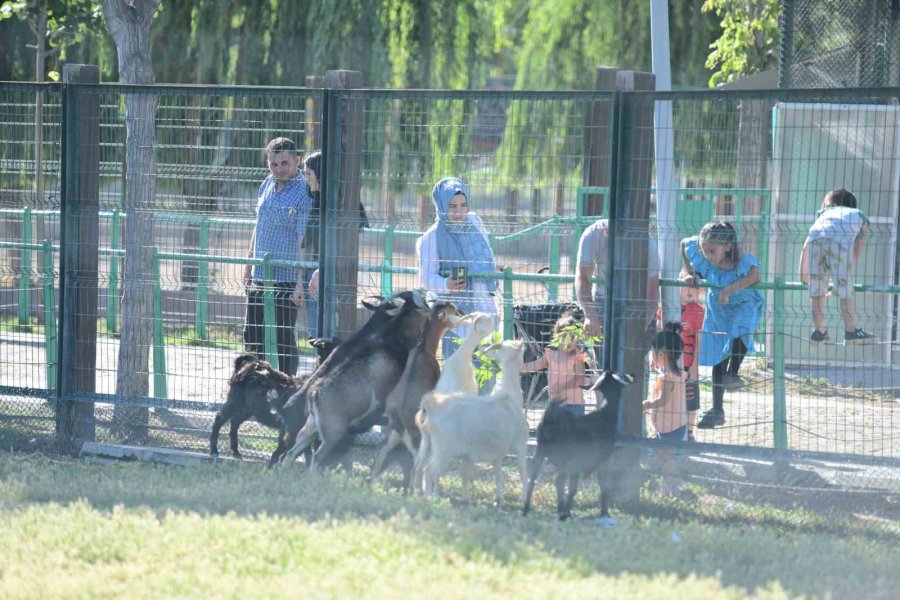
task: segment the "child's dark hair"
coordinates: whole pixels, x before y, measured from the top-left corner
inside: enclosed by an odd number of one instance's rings
[[[584,321],[572,310],[565,310],[560,316],[555,323],[552,329],[552,333],[554,336],[567,327],[581,325]]]
[[[551,331],[552,339],[548,347],[562,350],[571,343],[584,341],[583,316],[580,312],[573,309],[564,311],[556,321]]]
[[[662,331],[658,331],[651,344],[651,348],[656,351],[665,353],[667,362],[666,369],[675,374],[681,374],[681,369],[679,363],[683,350],[683,341],[681,336],[682,326],[678,323],[666,323]]]
[[[732,224],[724,221],[720,222],[708,222],[701,230],[700,235],[701,244],[720,244],[722,245],[731,244],[731,249],[727,255],[732,264],[736,265],[740,258],[740,253],[738,245],[736,230]]]
[[[827,208],[840,206],[857,209],[857,199],[853,193],[844,188],[838,188],[827,192],[823,198],[822,208]]]

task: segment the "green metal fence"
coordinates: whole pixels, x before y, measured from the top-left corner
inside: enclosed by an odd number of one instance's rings
[[[895,414],[892,345],[895,335],[897,224],[895,188],[875,175],[895,168],[900,148],[860,142],[868,137],[883,143],[897,130],[882,115],[899,95],[897,90],[642,93],[638,92],[505,93],[108,86],[69,86],[69,98],[96,98],[100,106],[97,171],[80,171],[61,158],[87,146],[62,103],[61,85],[0,84],[0,124],[8,134],[0,144],[0,218],[5,226],[0,247],[7,257],[4,345],[22,349],[23,360],[1,359],[9,368],[2,389],[40,391],[66,403],[90,404],[99,439],[116,439],[114,412],[121,406],[153,408],[146,425],[153,443],[202,449],[211,414],[223,401],[231,361],[239,348],[244,292],[239,275],[252,225],[256,188],[266,173],[261,149],[270,138],[287,133],[308,149],[321,145],[327,158],[325,236],[321,265],[327,272],[320,311],[326,323],[369,293],[385,294],[420,285],[415,243],[434,219],[428,198],[435,179],[448,174],[463,176],[473,190],[471,207],[483,217],[499,265],[497,305],[505,338],[521,334],[515,316],[517,306],[562,303],[573,298],[579,240],[584,229],[598,218],[610,217],[615,258],[607,282],[611,316],[609,357],[614,367],[643,369],[646,350],[634,333],[650,304],[632,293],[633,274],[646,268],[627,240],[638,230],[657,232],[672,224],[679,238],[695,233],[709,220],[732,220],[745,250],[759,259],[767,305],[755,336],[757,350],[745,363],[746,390],[728,394],[729,426],[701,434],[705,443],[894,457],[899,453],[889,425]],[[809,307],[796,274],[796,254],[815,215],[814,205],[839,170],[870,207],[872,232],[855,287],[862,326],[879,322],[879,343],[862,349],[836,344],[808,349]],[[141,92],[156,97],[156,190],[148,205],[128,205],[124,100]],[[102,328],[94,343],[93,390],[59,387],[59,380],[79,375],[74,324],[73,300],[89,274],[65,259],[94,249],[97,255],[97,315]],[[124,352],[123,291],[136,278],[149,286],[150,309],[139,323],[151,333],[137,350],[146,353],[147,394],[117,394],[115,381]],[[673,104],[677,180],[664,185],[655,180],[655,159],[643,136],[652,129],[651,108],[658,100]],[[38,90],[48,95],[44,196],[36,198],[32,174],[33,97]],[[369,213],[370,226],[348,247],[340,195],[353,187]],[[146,273],[129,274],[128,222],[153,232],[143,246],[152,250]],[[95,175],[99,190],[97,209],[80,208],[75,182]],[[276,362],[272,291],[266,296],[266,356]],[[675,197],[674,224],[657,223],[659,197]],[[19,405],[16,393],[4,393],[0,413],[52,410]],[[268,274],[276,266],[317,267],[318,261],[258,261]],[[43,322],[44,338],[12,335],[36,319]],[[70,236],[89,220],[96,224],[96,240]],[[257,430],[253,448],[264,454],[272,437]],[[679,286],[675,273],[662,273],[663,290]],[[837,374],[862,371],[864,387]],[[829,308],[829,324],[839,337],[836,309]],[[708,373],[703,371],[703,404],[709,402]],[[356,134],[358,146],[332,142]],[[65,129],[67,155],[58,147]],[[820,137],[808,138],[814,127],[823,127]],[[339,272],[352,260],[352,276]],[[332,323],[330,333],[350,333]]]

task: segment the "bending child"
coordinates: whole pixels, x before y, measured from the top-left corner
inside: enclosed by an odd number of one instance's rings
[[[706,279],[710,286],[707,298],[707,307],[703,322],[699,360],[699,365],[712,367],[713,393],[713,407],[702,416],[697,428],[710,429],[726,423],[723,406],[725,390],[736,389],[744,385],[738,373],[746,353],[753,351],[753,334],[762,315],[764,299],[759,290],[749,289],[761,280],[756,257],[739,251],[736,231],[729,222],[710,222],[702,228],[700,235],[682,240],[681,251],[688,284],[696,287],[697,277]]]
[[[651,344],[652,364],[656,371],[650,390],[649,398],[642,403],[642,409],[650,412],[656,435],[659,439],[674,441],[687,441],[688,423],[685,396],[685,374],[679,366],[683,349],[683,342],[680,335],[681,327],[678,323],[667,323],[662,331],[658,331]]]
[[[833,281],[845,327],[844,344],[861,344],[874,342],[874,334],[857,327],[855,305],[853,297],[853,274],[868,233],[868,218],[857,208],[857,198],[850,192],[842,187],[828,192],[823,199],[822,207],[804,243],[799,266],[801,282],[808,286],[814,329],[810,336],[810,342],[817,345],[827,342],[829,338],[825,323],[825,299],[828,294],[829,278]]]
[[[587,385],[585,369],[585,364],[589,359],[586,353],[579,351],[579,345],[584,337],[584,325],[572,315],[571,311],[566,311],[559,318],[553,328],[552,340],[541,357],[524,364],[522,368],[522,372],[532,372],[547,369],[547,373],[550,402],[562,402],[566,409],[576,414],[584,415],[585,409],[582,385]]]

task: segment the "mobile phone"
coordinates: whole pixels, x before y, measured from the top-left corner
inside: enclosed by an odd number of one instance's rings
[[[467,276],[467,271],[466,267],[454,267],[451,271],[451,277],[458,281],[466,282]]]

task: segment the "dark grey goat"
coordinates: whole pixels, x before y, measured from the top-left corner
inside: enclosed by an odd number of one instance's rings
[[[615,447],[615,434],[621,395],[624,386],[633,382],[633,376],[604,371],[590,389],[602,392],[605,402],[599,409],[586,415],[576,415],[566,409],[562,403],[554,402],[548,405],[537,431],[537,447],[531,466],[522,515],[527,515],[530,510],[532,492],[545,457],[556,467],[557,510],[560,521],[569,518],[580,478],[597,470],[600,489],[601,517],[608,517],[610,490],[609,463]]]
[[[318,436],[322,445],[317,449],[313,461],[317,466],[328,466],[339,453],[348,435],[366,429],[382,417],[385,399],[399,379],[409,354],[422,332],[429,309],[420,291],[403,291],[370,308],[374,311],[366,325],[339,347],[290,399],[282,410],[282,428],[279,443],[269,462],[270,466],[280,461],[282,465],[290,465]]]

